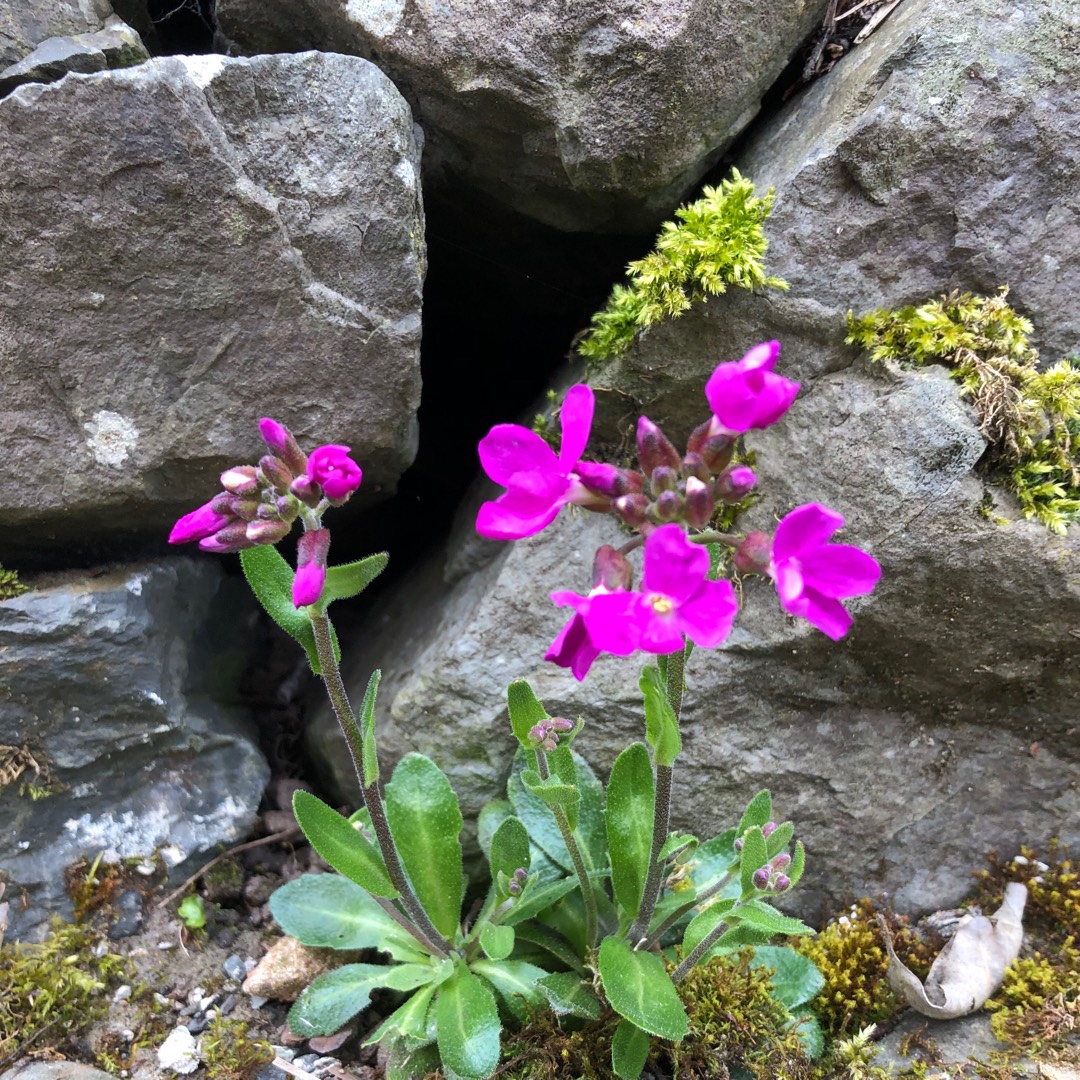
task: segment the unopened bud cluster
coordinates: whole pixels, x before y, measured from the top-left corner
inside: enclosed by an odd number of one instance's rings
[[[519,867],[513,873],[507,885],[507,890],[510,895],[515,897],[520,895],[522,891],[528,875],[527,870],[523,867]]]
[[[771,821],[762,826],[762,836],[767,839],[778,827],[776,822]],[[734,840],[734,847],[737,852],[741,852],[744,845],[743,837],[739,837]]]
[[[776,893],[784,892],[791,887],[790,877],[783,873],[791,863],[791,856],[786,853],[780,853],[753,874],[752,879],[754,885],[758,890]]]
[[[555,718],[542,720],[531,728],[528,734],[529,741],[536,748],[550,752],[555,750],[559,742],[559,735],[573,730],[574,726],[572,721],[562,718]]]

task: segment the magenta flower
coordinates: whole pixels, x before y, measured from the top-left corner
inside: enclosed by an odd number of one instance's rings
[[[595,592],[586,598],[566,591],[550,594],[557,606],[572,606],[582,619],[591,648],[617,655],[627,655],[639,649],[656,654],[672,653],[684,647],[684,635],[698,645],[711,648],[720,644],[729,633],[738,608],[730,581],[707,581],[710,562],[707,550],[688,541],[679,525],[669,524],[656,528],[645,542],[643,565],[643,589],[639,592]],[[569,640],[572,633],[569,626],[563,631]]]
[[[854,546],[829,543],[830,537],[845,524],[841,514],[815,503],[798,506],[778,523],[772,546],[772,559],[767,571],[775,581],[782,608],[791,615],[804,618],[835,641],[843,638],[853,620],[838,600],[871,592],[882,575],[880,565],[872,556]]]
[[[173,527],[167,542],[174,544],[186,543],[210,537],[236,519],[230,516],[223,516],[213,509],[213,499],[202,506],[180,518]]]
[[[308,456],[307,473],[311,480],[319,484],[329,499],[336,500],[345,499],[358,489],[362,480],[362,471],[359,465],[348,456],[349,446],[327,444],[314,449]]]
[[[582,681],[601,651],[591,641],[582,616],[576,611],[560,632],[546,653],[544,659],[570,670],[578,681]]]
[[[297,544],[297,569],[293,580],[292,597],[294,606],[298,608],[316,603],[320,597],[325,581],[327,566],[327,559],[330,543],[330,532],[326,529],[318,529],[304,532]]]
[[[739,434],[751,429],[762,429],[776,422],[789,408],[798,392],[800,384],[772,373],[781,347],[778,341],[773,341],[754,346],[741,360],[719,364],[706,384],[705,394],[714,416],[710,431],[714,434]]]
[[[596,497],[585,489],[573,472],[588,440],[594,408],[593,393],[587,385],[575,385],[568,391],[561,411],[562,441],[558,456],[538,434],[519,425],[507,424],[496,425],[479,443],[479,454],[482,466],[490,479],[508,488],[502,496],[481,505],[475,528],[481,535],[493,539],[509,540],[520,539],[537,533],[551,522],[565,503],[573,501],[589,502]]]

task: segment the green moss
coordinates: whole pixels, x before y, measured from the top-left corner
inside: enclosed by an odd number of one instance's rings
[[[208,1075],[216,1080],[250,1080],[267,1065],[273,1061],[275,1054],[268,1041],[254,1039],[248,1036],[248,1024],[218,1015],[210,1023],[201,1040],[201,1056]]]
[[[705,187],[702,198],[675,211],[676,222],[665,222],[651,254],[628,265],[626,285],[616,285],[605,308],[592,317],[592,328],[577,349],[592,367],[626,352],[639,330],[684,313],[694,303],[725,292],[732,285],[747,289],[767,287],[787,289],[785,281],[765,274],[763,259],[768,245],[762,225],[772,209],[772,190],[763,197],[756,197],[753,183],[734,170],[731,179],[722,181],[719,187]]]
[[[32,1048],[36,1050],[51,1048],[60,1052],[77,1049],[76,1040],[108,1008],[108,991],[133,976],[126,959],[109,952],[97,956],[104,939],[88,927],[67,925],[57,921],[42,944],[5,944],[0,947],[0,1067]]]
[[[1037,369],[1038,353],[1028,342],[1033,326],[1006,303],[1007,287],[994,298],[955,292],[938,300],[893,311],[881,309],[857,318],[849,313],[847,342],[867,348],[873,361],[889,359],[912,364],[945,364],[975,405],[981,430],[989,445],[986,464],[993,477],[1017,495],[1024,514],[1060,534],[1080,517],[1080,359],[1067,358],[1044,370]]]
[[[0,601],[11,599],[29,591],[29,587],[20,582],[17,571],[6,569],[0,564]]]

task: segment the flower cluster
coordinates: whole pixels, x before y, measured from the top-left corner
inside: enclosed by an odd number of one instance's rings
[[[298,544],[297,569],[293,585],[293,603],[298,608],[318,601],[325,581],[330,535],[320,522],[326,508],[343,505],[360,486],[363,471],[348,455],[350,447],[328,443],[305,455],[286,426],[266,417],[259,422],[260,433],[270,452],[255,465],[238,465],[224,471],[219,478],[223,490],[204,505],[177,520],[168,541],[175,544],[198,541],[200,549],[216,553],[236,552],[260,545],[273,545],[286,537],[299,517],[305,530]]]
[[[534,432],[513,424],[498,425],[480,442],[480,460],[489,477],[507,490],[480,508],[477,531],[491,539],[510,540],[531,536],[546,527],[567,503],[614,515],[639,535],[618,551],[606,545],[595,554],[592,591],[585,595],[563,590],[551,593],[554,604],[574,611],[545,656],[582,680],[599,654],[628,655],[638,650],[663,655],[683,649],[686,639],[706,648],[718,646],[729,634],[738,608],[734,591],[729,581],[712,579],[708,543],[733,546],[736,569],[774,580],[782,608],[837,640],[847,632],[852,619],[839,601],[872,591],[881,574],[877,561],[856,547],[828,542],[844,522],[840,515],[814,502],[798,507],[780,521],[773,536],[759,532],[733,537],[709,529],[719,507],[740,503],[757,483],[753,470],[733,459],[740,434],[776,423],[793,403],[800,386],[774,372],[780,346],[774,341],[755,346],[739,361],[719,364],[704,387],[711,416],[691,433],[682,455],[654,422],[641,416],[637,429],[637,470],[581,460],[590,432],[594,407],[592,391],[583,384],[569,389],[562,411],[562,442],[558,455]],[[633,569],[625,555],[643,546],[642,588],[632,589]]]

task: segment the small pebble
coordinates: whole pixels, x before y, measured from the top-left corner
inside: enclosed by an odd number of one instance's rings
[[[196,1040],[186,1027],[180,1026],[173,1030],[157,1052],[158,1063],[161,1068],[180,1074],[189,1074],[199,1069],[200,1061]]]
[[[198,1013],[187,1022],[186,1027],[190,1034],[194,1035],[198,1035],[205,1031],[211,1021],[205,1013]]]
[[[261,1009],[269,1000],[269,998],[256,995],[250,995],[249,1002],[252,1009]]]
[[[153,875],[156,871],[156,867],[154,863],[149,861],[143,861],[136,865],[135,871],[142,876],[148,877]]]
[[[296,1050],[291,1047],[271,1044],[271,1048],[275,1053],[276,1056],[290,1063],[294,1062],[296,1055]]]
[[[238,983],[242,983],[248,974],[248,970],[244,961],[240,956],[233,954],[228,957],[223,965],[223,969],[226,976],[232,981]]]
[[[154,992],[153,996],[156,1003],[161,1006],[171,1006],[171,1000],[158,992]]]
[[[126,983],[117,988],[113,995],[112,1000],[116,1004],[130,999],[132,995],[132,987]]]
[[[298,1068],[311,1072],[315,1064],[319,1059],[319,1055],[314,1053],[309,1053],[295,1058],[293,1064]]]
[[[221,948],[226,949],[231,947],[235,940],[236,934],[230,929],[222,929],[217,934],[215,938],[216,944]]]
[[[290,1080],[289,1075],[283,1070],[275,1065],[271,1064],[261,1069],[256,1075],[255,1080]]]
[[[218,1011],[223,1015],[229,1015],[234,1009],[238,1002],[238,998],[236,994],[228,994],[223,1000]]]
[[[162,951],[169,951],[176,948],[176,942],[169,940],[167,941],[159,941],[157,944],[157,948]]]
[[[327,1071],[332,1068],[341,1065],[337,1058],[329,1056],[322,1056],[316,1060],[310,1071],[320,1074]]]

